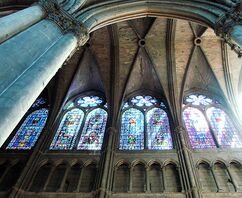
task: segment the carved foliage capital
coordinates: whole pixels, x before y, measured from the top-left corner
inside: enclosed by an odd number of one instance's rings
[[[232,7],[229,11],[220,17],[219,18],[216,23],[215,26],[215,31],[217,35],[222,37],[225,38],[229,37],[232,29],[235,25],[242,25],[242,3],[237,3],[236,5]]]
[[[78,37],[79,41],[79,46],[81,46],[85,44],[89,38],[89,34],[86,28],[82,24],[60,7],[56,0],[40,0],[39,3],[40,6],[45,10],[46,14],[46,18],[56,23],[60,28],[63,33],[73,32]]]
[[[227,12],[223,15],[219,17],[215,24],[215,33],[219,36],[224,39],[226,43],[228,43],[231,47],[231,49],[235,51],[238,55],[240,58],[242,55],[241,48],[237,44],[232,41],[231,36],[231,31],[232,31],[234,26],[238,25],[242,25],[242,3],[240,2],[241,3],[236,3],[236,5],[234,6]]]

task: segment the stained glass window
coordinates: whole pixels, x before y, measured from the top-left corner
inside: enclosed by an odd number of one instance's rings
[[[83,120],[84,114],[82,110],[76,108],[67,112],[64,116],[61,122],[53,140],[51,144],[50,149],[55,150],[68,150],[72,149],[75,143],[75,141]]]
[[[121,132],[120,141],[120,149],[125,150],[140,150],[144,149],[144,116],[142,112],[141,111],[134,108],[130,108],[123,113],[122,118]]]
[[[93,110],[88,114],[86,119],[84,128],[83,128],[80,140],[78,144],[78,150],[100,150],[102,145],[104,134],[106,126],[107,118],[107,112],[104,110],[100,108],[98,108]]]
[[[8,143],[7,149],[12,149],[27,150],[32,148],[35,144],[45,125],[48,115],[48,110],[44,108],[35,111],[28,116],[23,123],[16,133],[15,135],[9,144]]]
[[[81,106],[82,107],[96,107],[104,102],[103,99],[98,96],[84,96],[86,97],[82,97],[77,100],[77,104]]]
[[[190,142],[193,148],[214,148],[216,147],[215,143],[211,134],[206,120],[203,114],[200,110],[197,109],[192,107],[187,107],[183,112],[183,117],[187,131],[189,136]]]
[[[168,149],[172,149],[172,138],[171,138],[169,122],[167,114],[165,111],[159,108],[153,108],[147,112],[146,119],[147,127],[148,145],[148,149],[154,149],[161,150]]]
[[[208,108],[206,112],[212,128],[217,140],[219,145],[222,147],[227,147],[236,148],[241,147],[241,143],[239,140],[237,133],[237,131],[233,125],[231,121],[225,112],[219,108],[211,107],[212,108]]]

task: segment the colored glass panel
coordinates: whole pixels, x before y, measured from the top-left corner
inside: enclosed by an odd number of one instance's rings
[[[158,102],[157,99],[153,98],[155,97],[147,96],[135,96],[135,97],[131,99],[131,103],[132,103],[137,106],[139,107],[143,107],[144,106],[149,107],[156,104]]]
[[[241,147],[241,143],[237,134],[237,131],[233,125],[230,119],[224,111],[218,108],[212,107],[208,109],[207,109],[206,113],[212,128],[214,132],[219,145],[222,147],[240,148]]]
[[[68,150],[73,149],[73,147],[83,120],[84,114],[82,110],[76,108],[67,112],[64,116],[61,122],[53,140],[50,146],[50,149],[55,150]]]
[[[142,112],[134,108],[130,108],[123,113],[122,118],[121,130],[120,143],[120,149],[125,150],[139,150],[144,149],[144,116]]]
[[[40,107],[40,106],[45,104],[46,102],[46,100],[44,98],[40,97],[39,99],[38,97],[32,105],[32,108]]]
[[[39,109],[41,110],[37,110],[32,113],[26,118],[24,122],[18,130],[13,138],[9,144],[8,143],[7,149],[13,149],[26,150],[30,149],[34,146],[46,123],[46,122],[48,115],[48,110],[46,109]]]
[[[169,120],[166,112],[163,110],[159,108],[153,108],[147,112],[146,119],[147,127],[148,145],[148,149],[155,149],[159,150],[172,149],[172,140],[170,131]]]
[[[186,96],[185,102],[190,104],[197,105],[206,105],[204,106],[211,104],[213,102],[212,99],[208,98],[207,96],[201,95],[191,95],[187,97]]]
[[[186,128],[187,129],[190,141],[191,144],[193,148],[214,148],[216,147],[213,139],[211,134],[206,120],[202,112],[197,109],[192,107],[187,107],[183,112],[183,117]]]
[[[103,103],[103,99],[97,96],[84,96],[86,97],[82,97],[77,100],[77,104],[81,106],[82,107],[96,107],[101,104]]]
[[[107,119],[107,113],[105,110],[98,108],[99,109],[92,110],[87,116],[85,123],[85,125],[82,132],[80,140],[78,144],[78,150],[101,150],[101,148],[105,131]]]

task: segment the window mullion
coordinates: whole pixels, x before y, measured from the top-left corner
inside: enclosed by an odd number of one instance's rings
[[[204,111],[203,109],[203,113],[206,120],[207,121],[210,132],[213,138],[217,148],[221,148],[221,147],[218,142],[217,138],[213,129],[212,128],[211,124],[207,116],[207,113],[206,112],[208,108],[207,107]]]

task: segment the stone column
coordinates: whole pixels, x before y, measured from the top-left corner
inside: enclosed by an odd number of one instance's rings
[[[161,167],[162,175],[162,192],[166,192],[166,184],[165,171],[165,166],[163,166]]]
[[[181,192],[184,192],[184,186],[182,177],[181,173],[181,169],[179,165],[177,168],[177,169],[179,176],[181,187]]]
[[[51,178],[56,168],[56,166],[53,166],[51,169],[51,170],[44,185],[43,189],[44,193],[46,191]]]
[[[183,178],[186,182],[186,192],[188,193],[188,197],[196,198],[200,198],[201,196],[199,192],[198,185],[196,181],[196,177],[195,172],[193,169],[191,158],[191,154],[189,153],[190,151],[187,145],[184,135],[186,131],[185,130],[182,126],[178,126],[175,130],[176,147],[178,152],[178,156],[180,159],[180,164],[181,168],[184,173],[183,176],[185,178]]]
[[[12,14],[4,17],[0,18],[0,43],[1,43],[10,38],[14,35],[26,29],[37,22],[44,18],[45,14],[45,13],[41,6],[40,6],[36,4],[36,5],[30,7]]]
[[[72,55],[78,46],[84,44],[88,39],[88,33],[84,27],[68,15],[63,12],[64,11],[58,12],[57,11],[48,15],[47,20],[43,20],[31,27],[27,30],[19,34],[0,45],[0,97],[0,144],[1,146],[6,139],[31,105],[65,61],[68,57]]]
[[[115,166],[113,176],[113,181],[111,190],[114,192],[114,190],[116,187],[115,188],[116,182],[116,175],[118,170],[118,166]]]
[[[60,187],[57,191],[58,192],[63,192],[64,190],[65,185],[67,177],[71,168],[72,167],[68,165],[68,167],[66,169],[63,177],[62,180]]]
[[[227,171],[233,185],[235,189],[235,192],[239,192],[239,188],[237,183],[232,174],[230,168],[230,166],[227,166]]]
[[[149,166],[147,166],[145,167],[146,171],[146,175],[145,173],[146,179],[146,185],[145,192],[150,193],[151,189],[150,190],[150,185],[149,172]]]
[[[101,176],[101,182],[99,192],[99,197],[101,198],[108,197],[109,191],[111,191],[111,185],[112,187],[110,180],[112,179],[113,167],[113,161],[115,146],[116,129],[112,127],[109,127],[106,132],[108,135],[107,144],[104,149],[103,151],[103,155],[102,159],[103,161],[101,169],[103,169]]]
[[[84,166],[81,166],[81,170],[78,182],[76,192],[80,192],[80,187],[81,185],[83,172]]]
[[[129,178],[129,192],[132,192],[133,188],[133,171],[134,167],[132,166],[130,167]]]
[[[49,14],[55,12],[57,8],[58,9],[61,9],[58,4],[56,0],[40,0],[39,2],[34,4],[30,7],[12,14],[4,17],[0,18],[0,43],[1,43],[15,35],[21,32],[34,24],[38,22]]]
[[[218,180],[214,171],[214,167],[215,166],[211,167],[211,171],[215,182],[215,184],[217,188],[217,192],[221,192],[223,190],[221,189],[220,189],[219,185]]]

